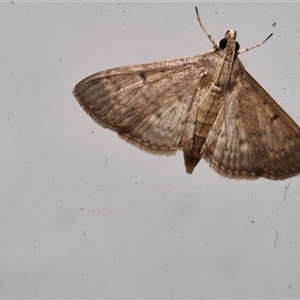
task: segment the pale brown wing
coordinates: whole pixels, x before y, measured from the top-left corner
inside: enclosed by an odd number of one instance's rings
[[[127,141],[146,151],[158,154],[173,154],[178,150],[191,144],[193,139],[196,116],[196,109],[192,109],[197,105],[197,91],[201,84],[201,78],[208,68],[213,69],[215,65],[213,56],[200,55],[193,58],[176,59],[168,61],[118,68],[97,73],[84,79],[75,86],[73,93],[80,104],[89,115],[99,124],[116,132]]]
[[[254,179],[261,177],[275,180],[288,178],[297,175],[300,171],[300,129],[297,125],[289,116],[272,98],[255,80],[249,73],[244,70],[229,84],[225,100],[224,105],[211,129],[203,148],[201,154],[217,172],[224,176],[237,179],[241,178]]]

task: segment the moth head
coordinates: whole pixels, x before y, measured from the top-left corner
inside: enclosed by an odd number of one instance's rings
[[[237,34],[238,33],[234,30],[230,29],[226,31],[224,37],[224,39],[233,38],[235,41]]]
[[[226,48],[228,39],[230,38],[235,40],[237,35],[237,32],[234,30],[229,29],[229,30],[226,31],[223,39],[222,40],[221,39],[219,43],[219,47],[220,49],[224,49]],[[235,52],[236,51],[237,53],[240,47],[238,42],[236,42]]]

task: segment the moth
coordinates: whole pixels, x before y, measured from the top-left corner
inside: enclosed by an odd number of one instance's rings
[[[262,177],[274,180],[281,180],[300,174],[300,128],[245,69],[238,55],[262,44],[271,36],[255,46],[239,51],[239,46],[236,40],[236,31],[228,29],[218,46],[212,37],[205,29],[201,21],[196,6],[196,13],[199,24],[213,44],[213,49],[199,56],[121,67],[99,72],[84,79],[75,86],[73,94],[85,111],[100,125],[118,133],[121,138],[146,152],[162,155],[174,155],[178,149],[183,151],[186,172],[191,174],[201,158],[205,159],[216,172],[228,178],[243,179],[255,179]]]

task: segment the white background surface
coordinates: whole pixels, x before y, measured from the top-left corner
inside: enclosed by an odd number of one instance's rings
[[[154,156],[143,152],[119,139],[117,135],[96,125],[81,108],[72,95],[73,86],[83,78],[101,70],[120,66],[196,55],[211,49],[211,44],[198,25],[194,9],[195,3],[0,3],[1,114],[0,177],[0,298],[7,298],[205,298],[300,298],[300,177],[276,182],[263,179],[255,181],[237,181],[225,179],[217,174],[202,160],[192,175],[186,175],[181,151],[174,157]],[[254,45],[274,31],[274,36],[263,46],[240,56],[248,70],[300,125],[300,72],[299,3],[197,3],[204,24],[218,42],[228,28],[236,29],[241,47]]]

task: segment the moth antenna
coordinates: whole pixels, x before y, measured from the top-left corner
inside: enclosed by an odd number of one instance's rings
[[[211,34],[208,33],[204,27],[200,19],[200,16],[199,15],[197,6],[195,6],[196,13],[198,21],[200,26],[207,36],[212,43],[213,44],[213,48],[216,49],[219,47],[217,45]]]
[[[244,48],[241,50],[236,53],[239,54],[243,53],[248,52],[248,51],[260,46],[266,42],[273,34],[272,32],[266,39],[259,43],[255,45],[250,47]]]

